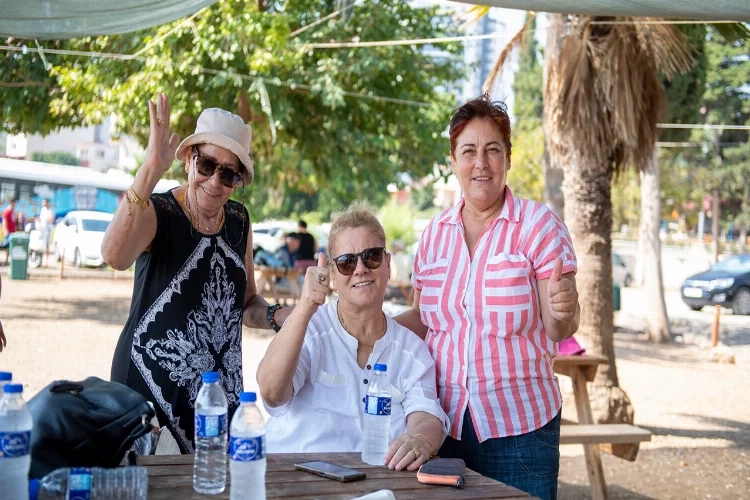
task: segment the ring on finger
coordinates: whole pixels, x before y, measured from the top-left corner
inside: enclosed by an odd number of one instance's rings
[[[325,276],[321,274],[317,274],[317,281],[321,284],[323,284],[325,282],[326,278]]]
[[[164,121],[160,119],[157,118],[157,124],[161,126],[162,125],[164,125]]]
[[[418,460],[420,455],[416,447],[415,447],[411,450],[415,455],[415,460]]]

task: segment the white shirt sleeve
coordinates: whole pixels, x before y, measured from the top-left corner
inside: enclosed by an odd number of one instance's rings
[[[284,415],[288,412],[293,400],[307,381],[310,371],[311,363],[310,348],[308,340],[310,337],[306,335],[300,354],[299,360],[292,380],[293,392],[292,398],[286,403],[277,407],[271,407],[263,402],[265,408],[269,415],[276,417],[280,417]]]
[[[449,419],[439,403],[436,385],[436,374],[434,362],[429,353],[427,346],[423,344],[412,351],[414,358],[409,371],[402,383],[404,398],[402,404],[407,418],[410,413],[422,411],[435,416],[441,421],[444,436],[448,434],[450,427]],[[413,335],[410,331],[408,335]]]

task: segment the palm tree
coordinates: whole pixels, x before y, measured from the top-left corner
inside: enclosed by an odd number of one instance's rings
[[[612,210],[611,189],[613,177],[626,168],[635,168],[653,173],[658,122],[664,117],[666,105],[662,77],[689,70],[692,60],[686,37],[671,25],[654,23],[653,19],[564,15],[559,17],[559,49],[549,55],[546,88],[549,121],[547,125],[550,154],[564,170],[565,219],[571,233],[579,262],[578,283],[582,311],[579,336],[589,351],[607,356],[609,364],[600,368],[594,381],[592,394],[597,420],[601,422],[633,422],[633,410],[628,397],[619,386],[613,346],[613,311],[611,253]],[[655,193],[643,195],[658,198],[658,176]]]

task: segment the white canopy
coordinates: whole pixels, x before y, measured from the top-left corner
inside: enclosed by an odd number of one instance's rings
[[[163,24],[190,15],[215,2],[217,0],[0,0],[0,37],[11,36],[26,39],[63,39],[87,36],[105,35],[131,32]]]
[[[0,0],[0,37],[11,36],[26,39],[60,39],[131,32],[162,24],[190,15],[211,4],[216,0]],[[727,20],[750,21],[750,0],[478,0],[457,0],[466,3],[544,12],[570,12],[599,15],[678,18],[709,20]]]
[[[750,21],[750,0],[479,0],[455,0],[464,3],[543,12],[570,13],[611,16],[657,17],[691,19],[702,20],[723,20]]]

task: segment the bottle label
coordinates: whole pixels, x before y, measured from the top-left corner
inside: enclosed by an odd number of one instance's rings
[[[68,489],[67,500],[91,500],[91,472],[90,468],[71,468],[69,474]]]
[[[219,415],[195,415],[195,437],[217,437],[227,433],[227,413]]]
[[[391,397],[378,397],[366,395],[365,409],[365,413],[371,415],[391,415]]]
[[[30,451],[30,431],[26,431],[24,432],[10,432],[4,433],[0,432],[0,458],[14,458],[29,455]]]
[[[264,439],[261,435],[257,437],[249,438],[238,438],[234,437],[230,438],[230,459],[234,461],[243,462],[249,462],[259,460],[265,458],[265,446]]]

